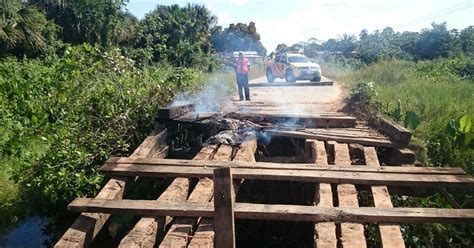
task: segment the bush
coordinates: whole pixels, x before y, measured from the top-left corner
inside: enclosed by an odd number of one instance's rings
[[[31,206],[51,212],[65,210],[66,203],[75,197],[86,196],[94,196],[103,184],[103,178],[96,169],[111,155],[128,155],[154,127],[153,119],[158,107],[167,104],[175,95],[184,91],[201,89],[208,75],[192,69],[176,68],[164,64],[140,68],[136,67],[134,61],[123,56],[118,49],[107,50],[87,45],[67,48],[63,57],[52,56],[41,60],[37,59],[23,60],[8,58],[0,63],[0,154],[3,174],[0,178],[2,188],[0,209],[3,215],[9,215],[7,211],[12,204],[13,195],[22,194]],[[1,226],[9,220],[0,216]]]

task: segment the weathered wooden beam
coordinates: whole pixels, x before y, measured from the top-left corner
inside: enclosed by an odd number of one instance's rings
[[[193,111],[194,109],[194,105],[192,104],[182,104],[184,105],[166,107],[164,108],[160,108],[158,111],[158,119],[165,119],[163,120],[169,119],[173,119],[177,117],[181,116]]]
[[[341,143],[351,143],[364,145],[369,146],[392,147],[396,147],[400,146],[399,144],[391,141],[387,139],[376,138],[352,137],[345,137],[330,135],[313,133],[309,132],[299,131],[287,131],[267,130],[266,132],[270,135],[282,137],[298,138],[305,139],[314,139],[324,141],[335,141]]]
[[[365,223],[434,223],[457,224],[474,224],[474,209],[447,209],[425,208],[389,208],[385,209],[370,207],[341,207],[327,208],[311,206],[291,205],[279,205],[236,203],[234,205],[234,216],[238,219],[247,219],[270,220],[324,222],[322,221]],[[71,202],[68,206],[69,211],[76,212],[97,212],[115,214],[125,214],[145,216],[166,216],[203,217],[212,218],[214,215],[214,208],[213,203],[184,203],[168,202],[158,203],[154,200],[119,200],[84,198],[77,198]]]
[[[199,168],[208,167],[220,167],[225,166],[235,168],[267,169],[284,170],[299,170],[322,171],[334,171],[357,172],[366,172],[412,174],[435,174],[458,175],[466,175],[466,172],[461,168],[439,167],[419,167],[411,166],[407,167],[393,166],[367,167],[368,166],[352,166],[349,164],[338,164],[338,166],[330,166],[323,164],[316,164],[308,163],[298,164],[272,163],[249,161],[246,159],[240,159],[236,157],[243,153],[239,150],[233,161],[218,161],[196,160],[196,158],[192,160],[164,159],[130,158],[122,157],[112,157],[104,164],[109,166],[122,165],[136,165],[159,166],[195,167]],[[249,151],[250,156],[253,156],[253,153]],[[244,154],[243,157],[249,156],[248,154]],[[256,144],[252,147],[255,148]]]
[[[409,164],[413,164],[415,162],[416,158],[414,152],[407,148],[392,148],[387,152],[389,153],[387,162],[386,160],[385,162],[386,164],[395,165]]]
[[[165,226],[171,221],[171,217],[145,217],[140,219],[134,227],[121,241],[119,247],[127,248],[132,247],[154,247],[157,234],[164,231]],[[170,201],[183,202],[188,198],[190,182],[188,178],[176,178],[164,192],[160,196],[156,201],[160,202]],[[203,147],[198,154],[192,159],[199,160],[208,160],[212,158],[217,147],[215,146]]]
[[[214,238],[215,234],[213,222],[213,219],[207,218],[202,218],[196,231],[193,235],[192,239],[187,248],[210,248],[214,247]],[[257,142],[255,139],[244,141],[239,148],[236,154],[233,159],[235,161],[240,161],[255,162],[255,154],[257,147]],[[235,202],[236,195],[239,190],[241,183],[242,185],[243,180],[234,180],[234,186],[233,199]]]
[[[321,247],[328,248],[333,247],[333,248],[337,247],[336,226],[334,222],[321,222],[315,223],[314,230],[314,242],[313,247]],[[315,205],[319,207],[326,207],[328,208],[333,207],[333,196],[332,192],[331,185],[326,183],[320,183],[315,185]],[[312,140],[308,140],[307,143],[310,149],[312,162],[318,164],[327,165],[328,163],[326,151],[324,142],[320,141]]]
[[[387,248],[400,248],[405,247],[404,241],[402,235],[399,225],[393,224],[381,223],[378,225],[381,239],[382,247]],[[371,186],[375,207],[380,208],[393,208],[393,207],[388,190],[386,186]],[[372,147],[364,147],[364,151],[365,159],[367,166],[379,167],[380,165],[378,159],[376,150]]]
[[[185,247],[189,242],[190,238],[195,230],[197,225],[202,218],[176,218],[167,233],[163,240],[160,244],[159,248],[178,247]],[[198,183],[192,192],[187,201],[191,203],[204,203],[208,202],[212,199],[214,191],[213,192],[214,184],[213,179],[207,178],[201,178]],[[231,159],[233,148],[227,145],[221,145],[216,152],[212,158],[214,160],[230,161]]]
[[[403,144],[407,144],[410,142],[412,133],[407,129],[403,127],[397,123],[389,119],[388,117],[381,116],[378,118],[379,122],[379,130],[386,134],[394,141]]]
[[[441,187],[474,187],[474,178],[468,175],[410,174],[412,173],[385,173],[365,172],[361,171],[357,172],[333,171],[287,170],[268,169],[232,168],[234,179],[241,179],[267,180],[284,181],[312,182],[327,183],[336,183],[359,184],[396,186]],[[211,177],[213,167],[202,167],[202,168],[190,166],[158,166],[127,164],[104,165],[100,170],[104,173],[115,176],[121,176],[168,177]]]
[[[238,112],[234,112],[232,113],[226,114],[226,116],[232,118],[249,120],[258,123],[263,121],[277,123],[290,123],[293,125],[300,125],[309,128],[315,128],[319,127],[328,128],[328,127],[335,128],[352,128],[356,126],[356,118],[349,116],[334,115],[334,116],[325,115],[291,114],[266,113]]]
[[[364,226],[361,224],[349,222],[344,222],[340,224],[341,226],[341,235],[340,239],[343,247],[367,247],[366,240],[364,234]],[[338,201],[339,207],[358,207],[358,193],[354,184],[338,184],[337,189]],[[351,163],[348,144],[343,144],[335,143],[335,164],[344,164]]]
[[[54,246],[60,248],[65,247],[87,247],[97,235],[107,221],[110,217],[110,214],[96,213],[82,213],[71,226],[63,235]],[[137,149],[132,153],[131,158],[153,158],[161,151],[166,148],[165,142],[167,134],[167,130],[166,129],[157,134],[147,137]],[[127,177],[123,178],[119,177],[115,177],[110,179],[95,198],[102,199],[121,199],[125,191],[125,187],[133,181],[132,179]],[[166,156],[166,152],[161,152],[160,157],[162,158]]]
[[[233,204],[234,204],[232,191],[233,187],[231,169],[228,167],[214,169],[214,228],[216,233],[215,240],[215,248],[230,248],[235,247],[235,234],[234,217]]]

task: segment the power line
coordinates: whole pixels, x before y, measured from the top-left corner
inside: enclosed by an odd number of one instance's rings
[[[415,23],[419,23],[435,19],[443,16],[448,15],[474,7],[474,2],[472,1],[468,1],[464,2],[458,3],[447,8],[431,13],[427,15],[412,19],[408,21],[399,24],[398,26],[400,27],[404,27],[408,25],[411,25]]]

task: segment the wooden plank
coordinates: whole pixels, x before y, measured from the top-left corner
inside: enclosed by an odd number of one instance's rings
[[[199,219],[198,218],[188,217],[186,218],[180,217],[176,218],[163,240],[158,247],[185,247],[189,240],[189,238]],[[189,203],[204,203],[209,202],[213,195],[213,180],[208,178],[202,178],[198,183],[193,191],[187,201]]]
[[[401,231],[399,226],[395,224],[390,224],[382,223],[378,225],[381,239],[382,247],[387,248],[392,248],[405,247],[405,246]],[[386,186],[371,186],[375,207],[380,208],[393,208],[393,207],[388,190]],[[371,147],[364,147],[365,160],[367,165],[370,166],[378,167],[380,166],[375,148]]]
[[[386,134],[393,140],[399,143],[403,144],[407,144],[410,142],[411,138],[411,132],[397,123],[384,116],[380,116],[378,119],[380,123],[379,124],[379,130]]]
[[[121,164],[156,166],[176,166],[181,167],[185,166],[201,168],[206,167],[220,167],[225,166],[235,168],[271,169],[280,170],[300,170],[323,171],[334,171],[357,172],[366,172],[410,174],[436,174],[459,175],[466,175],[466,172],[460,168],[442,167],[418,167],[412,166],[408,167],[392,166],[371,167],[361,166],[352,166],[349,164],[338,164],[338,166],[329,166],[325,164],[315,164],[309,163],[303,164],[267,163],[263,162],[247,161],[247,159],[242,160],[236,157],[241,153],[239,149],[233,161],[211,161],[195,160],[159,159],[133,158],[119,157],[111,157],[105,164],[108,165],[113,166]],[[249,154],[243,154],[242,157],[253,157],[253,152]],[[257,146],[255,145],[252,149],[253,149]]]
[[[298,170],[258,169],[244,168],[232,168],[234,179],[241,179],[267,180],[284,181],[312,182],[327,183],[337,183],[400,186],[425,187],[474,187],[474,178],[468,175],[452,175],[422,174],[424,175],[405,173],[382,173],[368,172],[322,171]],[[110,164],[103,166],[100,170],[106,174],[116,176],[130,176],[161,177],[211,177],[213,167],[201,167],[203,168],[188,166],[158,166],[127,164]]]
[[[235,112],[226,114],[227,117],[238,119],[242,119],[249,120],[256,123],[263,122],[282,123],[286,123],[290,122],[295,125],[299,125],[310,128],[325,127],[323,128],[333,127],[337,128],[354,127],[356,126],[356,118],[349,116],[342,116],[338,115],[336,116],[300,114],[292,114],[284,113],[286,114],[272,113],[253,113],[249,111],[244,112]]]
[[[315,223],[314,230],[314,247],[337,247],[336,226],[334,222],[321,222]],[[333,197],[332,192],[331,185],[326,183],[321,183],[315,185],[315,205],[319,207],[326,207],[328,208],[333,207]],[[327,165],[328,164],[326,151],[324,142],[320,141],[310,140],[306,142],[310,143],[312,158],[313,162],[317,164]]]
[[[82,213],[75,221],[54,246],[59,248],[66,247],[87,247],[97,235],[110,217],[110,214],[96,213]],[[133,158],[151,158],[155,156],[157,152],[164,148],[167,135],[167,131],[166,129],[155,135],[152,135],[146,138],[139,147],[135,149],[131,156]],[[114,177],[107,182],[95,198],[102,199],[121,199],[125,191],[125,187],[132,182],[131,178]]]
[[[387,139],[359,138],[351,137],[342,137],[327,135],[310,133],[302,131],[287,131],[267,130],[266,132],[271,135],[275,136],[284,137],[288,137],[306,139],[314,139],[324,141],[335,141],[341,143],[351,143],[364,145],[369,146],[393,147],[398,147],[400,145]]]
[[[340,239],[343,247],[365,247],[367,246],[364,234],[364,227],[362,224],[346,222],[344,222],[340,224],[341,226],[341,235]],[[337,189],[338,201],[339,207],[359,207],[358,203],[357,190],[353,184],[338,184]],[[341,144],[337,143],[335,146],[335,164],[344,164],[351,163],[349,152],[349,148],[347,144]]]
[[[131,158],[147,158],[149,153],[152,158],[155,154],[159,154],[165,147],[167,147],[166,143],[167,135],[167,131],[166,129],[157,134],[158,135],[148,136],[141,144],[133,153],[130,157]]]
[[[391,208],[383,209],[371,207],[340,207],[326,208],[313,206],[264,204],[234,203],[234,217],[238,219],[276,220],[289,221],[303,221],[316,222],[331,221],[339,223],[343,222],[366,223],[405,223],[409,224],[420,223],[467,224],[474,224],[474,209],[447,209],[425,208]],[[165,202],[159,203],[155,200],[118,200],[86,198],[77,198],[68,205],[68,210],[72,212],[97,212],[113,214],[123,214],[147,216],[164,216],[203,217],[212,218],[214,214],[214,208],[213,203],[189,203]]]
[[[171,221],[171,217],[147,217],[141,218],[133,228],[120,242],[119,247],[153,247],[155,244],[157,234],[164,231],[165,226]],[[166,201],[174,201],[181,202],[186,201],[189,193],[189,184],[190,182],[188,178],[176,178],[164,192],[158,197],[157,201],[161,202]],[[203,147],[198,154],[193,158],[203,160],[211,158],[216,148],[215,146]]]
[[[166,107],[164,108],[160,108],[158,111],[158,118],[161,119],[173,119],[180,116],[189,113],[187,112],[192,112],[194,108],[194,105],[192,104],[182,104],[184,105]]]
[[[228,167],[214,169],[214,228],[216,233],[215,238],[215,247],[220,248],[235,247],[235,234],[234,217],[232,193],[233,187],[231,169]]]
[[[203,218],[200,222],[198,227],[192,238],[190,244],[189,242],[188,248],[203,248],[207,247],[210,248],[214,247],[214,238],[215,234],[214,230],[213,219],[207,218]],[[257,147],[257,143],[256,139],[252,139],[244,142],[239,148],[233,160],[236,161],[240,161],[255,162],[255,154]],[[234,180],[234,189],[233,198],[234,202],[237,193],[243,180],[242,181]]]
[[[195,230],[197,225],[201,219],[199,218],[176,218],[160,245],[159,247],[163,248],[168,247],[185,247],[189,243],[189,239]],[[213,196],[213,192],[214,184],[212,179],[204,178],[200,179],[198,183],[188,199],[187,202],[194,203],[202,203],[209,202]],[[233,151],[232,147],[227,145],[221,145],[213,156],[212,160],[223,160],[221,161],[231,160],[232,151]]]
[[[334,82],[332,81],[323,81],[319,82],[306,82],[286,83],[252,83],[248,85],[251,87],[293,87],[312,86],[330,86],[334,84]]]

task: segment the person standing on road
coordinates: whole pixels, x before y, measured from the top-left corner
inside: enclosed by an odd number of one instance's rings
[[[235,69],[237,84],[239,95],[240,101],[241,101],[245,100],[250,101],[250,92],[249,85],[248,74],[250,70],[250,64],[248,59],[243,56],[243,52],[239,52],[239,56],[235,61]],[[243,90],[245,93],[245,97],[244,99]]]

